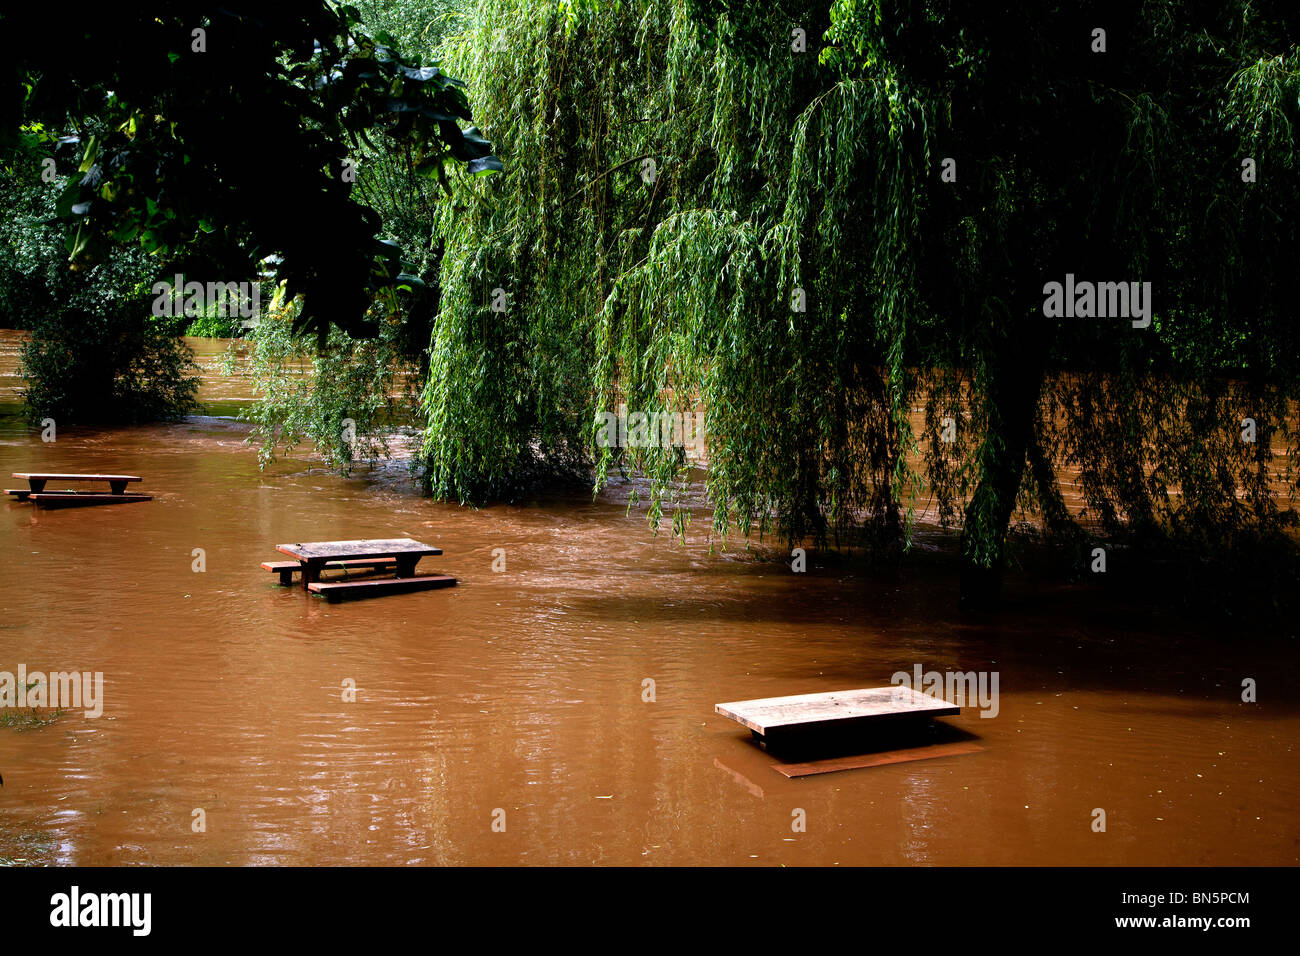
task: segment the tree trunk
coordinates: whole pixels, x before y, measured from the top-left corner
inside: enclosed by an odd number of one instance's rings
[[[986,392],[989,427],[979,452],[980,480],[966,508],[961,541],[962,563],[960,603],[962,610],[989,610],[1000,604],[1008,527],[1026,467],[1026,457],[1032,440],[1037,405],[1045,370],[1038,350],[1017,348],[992,369]]]

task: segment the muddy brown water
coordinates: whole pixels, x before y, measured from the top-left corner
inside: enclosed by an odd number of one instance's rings
[[[0,422],[0,471],[87,471],[140,473],[153,502],[59,512],[6,502],[1,522],[0,670],[103,672],[103,716],[68,711],[42,726],[0,725],[0,858],[68,864],[1244,864],[1300,862],[1297,665],[1288,635],[1237,634],[1186,625],[1142,604],[1102,601],[1086,587],[1013,587],[1013,607],[994,622],[972,623],[955,614],[956,583],[940,563],[893,576],[812,555],[808,573],[795,575],[771,548],[710,553],[701,513],[685,546],[652,535],[619,486],[597,501],[579,492],[475,511],[419,498],[399,465],[340,479],[300,459],[260,472],[241,423],[201,416],[174,425],[98,430],[65,427],[47,444],[5,404]],[[884,684],[919,663],[925,671],[997,671],[1000,695],[996,718],[970,708],[945,721],[976,737],[982,752],[797,779],[786,779],[740,727],[712,713],[721,701]],[[420,566],[458,576],[458,588],[335,605],[281,587],[259,566],[280,542],[403,535],[443,547],[445,554]],[[215,403],[246,400],[238,380],[206,380],[202,398]],[[0,334],[0,388],[12,384],[16,334]],[[1241,702],[1241,680],[1258,680],[1259,702]],[[1092,831],[1096,808],[1106,811],[1106,832]],[[206,571],[194,572],[194,549],[203,549]]]

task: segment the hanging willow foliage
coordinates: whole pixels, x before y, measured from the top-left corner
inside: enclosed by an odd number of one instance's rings
[[[1040,515],[1048,531],[1077,532],[1082,517],[1108,533],[1280,527],[1297,476],[1278,474],[1274,451],[1296,447],[1294,403],[1300,391],[1300,350],[1293,317],[1297,250],[1294,128],[1300,79],[1294,17],[1277,4],[1105,4],[1104,18],[1067,4],[1011,3],[991,11],[938,0],[843,0],[754,5],[712,0],[626,0],[616,3],[485,0],[442,50],[449,69],[475,91],[474,115],[508,170],[487,182],[459,176],[435,226],[446,242],[428,388],[426,450],[433,493],[468,500],[509,492],[539,467],[595,468],[598,490],[616,465],[647,475],[651,522],[670,512],[680,532],[690,462],[679,448],[601,448],[596,441],[602,411],[707,412],[707,486],[717,532],[897,544],[929,501],[944,524],[961,521],[967,565],[996,575],[1013,510]],[[1152,282],[1154,315],[1147,329],[1121,319],[1046,318],[1045,284],[1072,274],[1085,281]],[[1071,512],[1059,484],[1063,469],[1075,469],[1082,507]],[[1106,52],[1095,52],[1094,18],[1109,24]],[[1262,170],[1257,182],[1242,180],[1243,156]],[[1255,443],[1240,439],[1246,417],[1257,423]]]

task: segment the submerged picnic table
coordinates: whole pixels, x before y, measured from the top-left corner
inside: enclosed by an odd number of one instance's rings
[[[748,728],[761,749],[785,756],[772,768],[789,778],[972,753],[983,749],[968,732],[932,722],[930,718],[960,714],[960,707],[905,686],[894,685],[721,703],[715,706],[715,712]],[[790,761],[797,751],[803,758]]]
[[[866,725],[912,718],[927,718],[959,714],[961,709],[941,698],[936,698],[903,686],[887,686],[722,703],[715,705],[715,712],[736,721],[751,730],[755,737],[767,739],[794,734],[858,728]]]
[[[120,503],[152,500],[150,495],[126,492],[127,483],[142,481],[141,477],[132,475],[55,473],[13,473],[12,477],[27,480],[29,487],[25,489],[6,489],[6,493],[16,497],[19,501],[28,500],[42,506],[88,505]],[[104,482],[109,484],[109,492],[89,490],[46,490],[46,485],[51,482],[61,483]]]
[[[264,569],[279,572],[281,584],[290,585],[293,571],[301,572],[303,589],[331,598],[369,595],[455,586],[455,579],[446,575],[417,576],[413,572],[422,557],[441,555],[442,549],[407,538],[397,539],[370,539],[280,544],[276,549],[297,559],[297,567],[291,562],[268,562],[263,564]],[[394,570],[394,578],[376,578],[352,581],[321,581],[321,572],[328,568],[382,570]]]

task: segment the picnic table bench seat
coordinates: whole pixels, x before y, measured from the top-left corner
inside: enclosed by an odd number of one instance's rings
[[[457,582],[454,577],[442,575],[384,578],[349,581],[316,581],[308,584],[308,590],[332,601],[349,598],[375,597],[385,594],[437,589],[455,586]]]
[[[396,560],[390,557],[363,559],[348,559],[325,562],[323,569],[366,570],[383,570],[395,568]],[[301,561],[268,561],[261,564],[262,569],[279,574],[279,583],[284,586],[291,586],[293,575],[302,571],[303,565]]]

